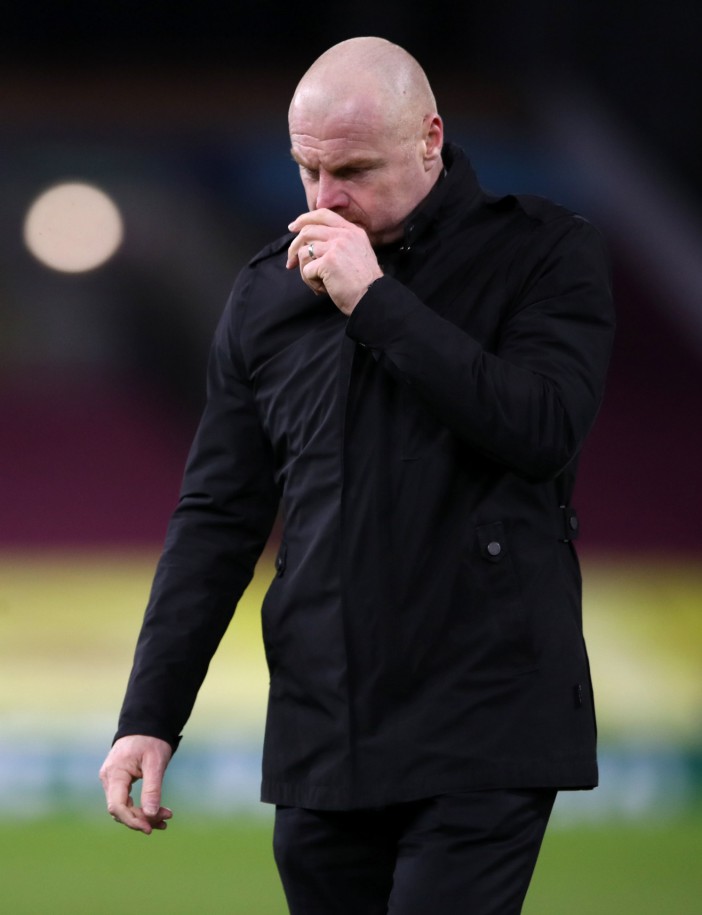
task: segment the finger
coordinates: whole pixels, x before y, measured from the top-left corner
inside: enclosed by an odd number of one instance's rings
[[[291,244],[288,249],[286,265],[286,269],[293,269],[302,265],[302,260],[304,256],[303,245],[304,241],[298,235]]]
[[[123,804],[108,803],[108,811],[111,815],[114,821],[134,830],[141,831],[149,835],[152,830],[152,825],[144,814],[142,809],[134,806],[132,798],[128,797],[127,802]]]
[[[291,245],[288,251],[288,257],[286,265],[288,269],[308,263],[322,255],[319,240],[313,240],[303,239],[298,236]]]
[[[171,809],[166,807],[160,807],[156,815],[146,817],[151,826],[155,829],[161,830],[165,830],[168,824],[167,821],[173,818],[173,813]]]
[[[319,226],[325,226],[333,228],[340,228],[354,225],[337,213],[328,209],[324,208],[303,213],[290,223],[288,227],[290,231],[299,232],[303,227],[312,225]]]
[[[155,829],[164,831],[167,827],[167,821],[173,817],[173,811],[166,807],[160,807],[156,815],[147,815],[141,807],[134,806],[131,796],[127,804],[111,813],[113,820],[133,830],[142,832],[148,835]]]
[[[335,230],[325,226],[305,226],[291,243],[288,249],[287,268],[291,269],[310,259],[309,252],[309,246],[313,244],[315,257],[321,257],[320,243],[327,241],[332,238]]]
[[[326,252],[324,246],[319,242],[314,242],[314,257],[310,256],[306,249],[302,255],[299,264],[300,274],[304,282],[318,295],[326,292],[323,275],[324,271],[324,263],[323,259]]]
[[[151,822],[140,807],[125,807],[116,814],[112,814],[114,820],[132,830],[142,832],[148,836],[155,828],[160,828],[159,826]]]
[[[100,777],[104,788],[108,810],[113,817],[118,817],[129,808],[130,792],[134,778],[129,771],[123,768],[106,767],[101,770]]]
[[[147,817],[156,817],[161,807],[161,796],[162,784],[167,762],[160,754],[150,753],[144,755],[142,766],[143,785],[141,792],[141,805]]]

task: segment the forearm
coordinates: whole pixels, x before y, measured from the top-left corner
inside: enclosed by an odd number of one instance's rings
[[[278,501],[271,451],[262,433],[247,383],[240,377],[226,347],[226,319],[222,320],[212,352],[208,377],[208,401],[188,459],[179,503],[170,521],[137,646],[117,735],[140,733],[165,739],[175,748],[181,730],[190,713],[212,657],[248,583],[274,522]]]
[[[450,321],[423,303],[410,290],[392,278],[384,277],[373,284],[350,318],[346,330],[352,338],[374,350],[381,364],[416,393],[419,400],[456,435],[486,455],[528,477],[549,478],[558,474],[577,453],[595,417],[601,400],[614,326],[608,286],[602,268],[593,257],[592,269],[582,263],[570,278],[565,264],[560,278],[553,271],[524,291],[521,300],[504,303],[501,314],[494,317],[495,329],[489,349],[459,326],[460,314]],[[463,299],[467,313],[481,302],[471,303],[468,289]]]

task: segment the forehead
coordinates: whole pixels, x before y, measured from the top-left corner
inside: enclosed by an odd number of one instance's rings
[[[388,120],[375,104],[364,104],[362,99],[355,99],[346,104],[333,106],[320,104],[300,103],[292,107],[290,118],[290,135],[293,153],[298,158],[322,158],[336,161],[350,157],[384,157],[396,143],[396,139],[389,127]]]
[[[375,164],[385,161],[388,157],[386,150],[382,145],[372,140],[367,141],[346,137],[335,137],[322,140],[312,136],[301,134],[291,136],[293,158],[301,164],[313,167],[323,166],[330,169],[335,169],[344,165],[355,164]]]

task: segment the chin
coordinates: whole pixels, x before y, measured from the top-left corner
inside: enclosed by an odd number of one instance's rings
[[[391,244],[402,239],[403,231],[390,231],[377,233],[367,232],[368,236],[372,246],[375,248]]]

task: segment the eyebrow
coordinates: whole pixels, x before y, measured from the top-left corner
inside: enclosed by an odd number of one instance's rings
[[[357,158],[352,157],[335,168],[330,171],[342,171],[346,169],[370,169],[379,167],[382,163],[382,158],[371,158],[361,156]],[[296,154],[294,149],[290,149],[290,154],[294,162],[300,166],[312,170],[310,166],[306,165]]]

